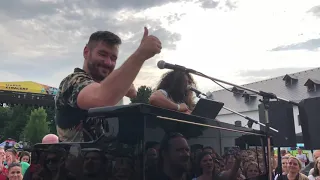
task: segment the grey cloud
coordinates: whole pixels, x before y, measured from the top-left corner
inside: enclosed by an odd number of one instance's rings
[[[147,18],[136,18],[126,17],[120,20],[116,18],[117,10],[103,9],[103,5],[98,8],[100,1],[79,1],[81,0],[70,1],[66,0],[64,5],[61,0],[57,4],[52,3],[42,2],[27,0],[20,0],[23,1],[20,8],[18,1],[5,1],[1,4],[0,11],[0,40],[1,38],[0,48],[1,64],[0,71],[9,71],[24,77],[32,79],[40,76],[49,77],[62,68],[81,66],[83,60],[82,53],[83,48],[91,34],[97,30],[108,30],[117,34],[123,39],[123,43],[120,48],[119,65],[139,46],[142,35],[144,25],[150,27],[150,33],[155,35],[161,40],[164,49],[175,50],[175,42],[180,40],[180,35],[169,31],[162,27],[160,20],[151,20]],[[146,66],[155,66],[155,59],[146,62]],[[137,7],[133,2],[129,1],[133,6]],[[125,36],[132,34],[129,38]],[[119,1],[111,1],[116,2],[121,3]]]
[[[183,0],[129,0],[131,1],[125,0],[95,0],[96,4],[103,8],[112,8],[119,9],[124,8],[143,9],[155,6],[160,6],[164,4],[169,3],[183,1]],[[187,0],[184,0],[185,1]]]
[[[173,14],[172,14],[166,17],[167,21],[168,19],[169,24],[171,24],[177,21],[181,20],[182,16],[187,15],[185,13],[181,14],[175,13]]]
[[[24,19],[32,18],[43,14],[54,14],[60,6],[60,4],[59,3],[39,1],[29,0],[15,0],[13,1],[3,1],[1,2],[0,11],[1,12],[13,18]]]
[[[320,46],[320,38],[316,38],[318,39],[311,39],[304,42],[302,42],[294,44],[287,45],[281,46],[279,46],[275,48],[271,49],[271,51],[280,51],[297,50],[301,50],[316,51]]]
[[[246,79],[250,80],[250,82],[254,82],[253,80],[257,81],[269,78],[281,76],[288,74],[294,73],[310,69],[310,67],[299,68],[297,67],[294,67],[290,68],[282,68],[268,69],[252,70],[244,71],[240,71],[236,74]]]
[[[226,0],[225,4],[228,9],[229,7],[229,10],[235,10],[233,9],[237,8],[237,2],[232,1],[230,0]]]
[[[89,1],[79,0],[68,0],[46,1],[24,0],[16,0],[12,1],[1,1],[0,11],[9,16],[14,18],[23,19],[33,18],[42,15],[47,15],[54,14],[62,9],[66,8],[71,9],[76,7],[80,9],[84,9],[88,7],[108,11],[116,11],[120,9],[130,9],[139,10],[162,5],[170,2],[189,1],[187,0],[128,0],[93,0]]]
[[[234,10],[236,7],[237,9],[237,1],[235,0],[198,0],[198,2],[202,8],[207,8],[209,9],[218,8],[218,9],[227,11]]]
[[[209,0],[201,0],[200,3],[201,3],[201,7],[206,8],[215,8],[219,5],[219,1]]]
[[[309,11],[306,12],[311,13],[315,16],[318,17],[320,17],[320,5],[312,7]]]

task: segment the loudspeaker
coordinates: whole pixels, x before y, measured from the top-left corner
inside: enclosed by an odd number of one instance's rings
[[[268,113],[269,119],[269,123],[270,127],[272,127],[278,130],[280,132],[276,132],[270,129],[270,133],[272,137],[272,142],[273,146],[280,147],[295,147],[296,145],[296,138],[295,127],[293,111],[293,106],[290,104],[286,102],[280,101],[270,101],[268,104],[269,108]],[[265,114],[265,109],[264,104],[260,104],[259,107],[259,121],[264,124],[266,123]],[[260,125],[260,129],[265,132],[265,127]]]
[[[320,123],[320,97],[315,97],[317,98],[311,98],[302,100],[299,104],[299,118],[302,129],[303,138],[304,144],[305,149],[309,149],[311,150],[316,149],[320,149],[319,131]]]

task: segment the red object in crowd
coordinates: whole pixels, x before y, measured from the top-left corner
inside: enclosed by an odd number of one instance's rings
[[[8,171],[4,166],[0,174],[0,180],[7,180],[7,177]]]
[[[1,174],[0,175],[0,180],[7,180],[7,177],[5,175]]]

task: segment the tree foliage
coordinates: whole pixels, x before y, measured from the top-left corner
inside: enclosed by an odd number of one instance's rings
[[[26,125],[28,122],[30,118],[31,111],[35,109],[38,109],[38,107],[22,105],[16,105],[10,104],[12,105],[5,105],[0,106],[0,141],[2,141],[6,139],[11,138],[17,141],[26,141],[24,132]],[[48,122],[49,130],[49,132],[55,134],[56,132],[56,127],[54,119],[55,114],[54,113],[54,108],[50,107],[49,107],[44,108],[44,109],[47,115],[46,121]]]
[[[44,108],[39,108],[31,111],[30,119],[25,127],[24,132],[25,138],[32,144],[40,143],[42,138],[47,134],[49,133],[49,129],[47,119],[47,114]]]
[[[8,107],[1,107],[3,114],[2,113],[1,122],[3,118],[3,123],[1,123],[1,128],[3,128],[3,135],[2,139],[4,139],[11,138],[15,140],[19,140],[25,126],[29,118],[30,113],[33,108],[34,107],[30,107],[21,105],[12,105]]]
[[[47,120],[49,128],[50,133],[55,134],[56,134],[57,130],[56,132],[55,116],[55,109],[52,107],[49,107],[45,108],[45,110],[47,114]]]
[[[131,103],[140,103],[149,104],[149,97],[151,96],[152,92],[152,88],[150,87],[144,86],[140,86],[138,89],[137,93],[137,97],[129,99],[131,100]]]

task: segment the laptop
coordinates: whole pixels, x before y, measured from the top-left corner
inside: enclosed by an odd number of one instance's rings
[[[192,115],[198,116],[211,119],[215,119],[218,114],[224,105],[224,103],[211,100],[207,99],[200,98],[194,109],[191,114]]]

